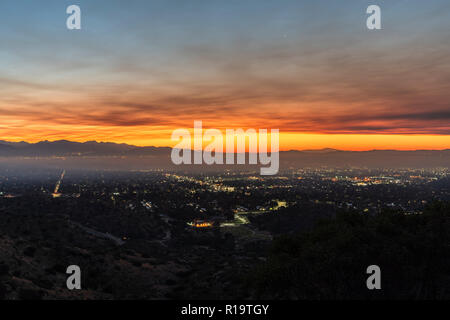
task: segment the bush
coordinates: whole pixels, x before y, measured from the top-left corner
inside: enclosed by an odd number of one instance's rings
[[[43,295],[42,292],[43,291],[31,289],[20,289],[19,294],[19,299],[22,300],[41,300]]]
[[[34,257],[36,250],[36,248],[32,247],[28,247],[24,249],[23,254],[29,257]]]
[[[10,270],[9,266],[4,263],[0,263],[0,276],[8,275],[9,274],[9,270]]]
[[[293,299],[372,299],[376,298],[391,299],[450,299],[450,208],[448,204],[437,203],[430,207],[422,215],[410,215],[389,211],[373,216],[364,215],[352,212],[339,213],[335,218],[321,222],[309,232],[279,237],[273,243],[268,261],[257,270],[255,275],[249,275],[249,286],[254,287],[259,297],[268,298]],[[368,291],[366,285],[366,267],[374,264],[380,266],[382,274],[382,290]]]

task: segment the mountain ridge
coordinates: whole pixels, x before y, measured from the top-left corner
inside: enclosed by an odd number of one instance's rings
[[[79,142],[62,139],[53,141],[45,140],[33,143],[23,141],[15,142],[0,140],[0,148],[4,148],[10,150],[22,150],[29,148],[36,149],[36,147],[42,147],[44,150],[46,146],[50,146],[57,151],[57,147],[63,148],[71,146],[76,148],[73,150],[66,150],[66,152],[78,153],[80,149],[88,150],[89,149],[84,147],[98,147],[99,151],[105,150],[106,149],[119,151],[142,150],[171,150],[171,147],[139,146],[125,143],[105,142],[92,140],[84,142]],[[367,152],[429,152],[450,151],[450,148],[446,149],[423,149],[409,150],[387,149],[355,150],[345,150],[330,148],[322,148],[320,149],[307,149],[299,150],[293,149],[284,151],[280,151],[280,153],[315,153],[319,154],[323,153],[344,152],[360,153]],[[59,151],[64,152],[64,150],[60,150]]]
[[[230,165],[183,165],[177,166],[173,164],[170,157],[172,148],[168,147],[143,147],[126,144],[121,144],[106,142],[89,141],[85,142],[76,142],[65,140],[41,141],[36,143],[0,141],[0,164],[8,165],[20,163],[32,166],[52,166],[101,169],[108,168],[113,169],[120,168],[126,170],[177,168],[189,170],[208,170],[212,168],[221,170],[225,167],[230,168]],[[438,150],[383,150],[349,151],[326,148],[317,150],[292,150],[279,152],[280,168],[335,167],[401,168],[434,168],[439,167],[450,168],[450,149]],[[242,165],[236,165],[232,168],[240,169],[246,167]]]

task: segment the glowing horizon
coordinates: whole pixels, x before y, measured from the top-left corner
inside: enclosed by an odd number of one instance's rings
[[[426,150],[443,150],[450,149],[450,137],[441,135],[359,135],[308,134],[301,134],[282,132],[280,134],[280,151],[334,149],[344,151],[396,150],[403,151]],[[19,142],[36,143],[44,141],[51,141],[49,142],[64,140],[83,143],[91,141],[102,142],[106,143],[108,142],[120,144],[123,143],[141,147],[172,147],[177,143],[170,140],[170,136],[166,139],[157,139],[147,140],[133,139],[129,140],[96,138],[86,139],[68,139],[65,135],[60,137],[53,137],[53,139],[32,139],[28,140],[18,139],[4,139],[4,141],[15,142]]]

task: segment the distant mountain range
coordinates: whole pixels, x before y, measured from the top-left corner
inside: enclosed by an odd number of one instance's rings
[[[23,156],[28,157],[42,157],[65,156],[137,156],[144,155],[167,154],[172,149],[168,148],[148,147],[139,147],[131,145],[90,141],[82,143],[62,140],[52,142],[48,141],[43,141],[36,143],[0,141],[0,156],[7,157],[19,157]]]
[[[174,167],[170,159],[171,147],[141,147],[125,144],[108,143],[92,141],[82,143],[63,140],[51,142],[45,141],[36,143],[0,141],[0,164],[15,161],[26,161],[28,165],[33,161],[55,166],[58,160],[52,160],[48,158],[64,157],[64,166],[104,168],[138,169],[155,168],[165,168]],[[418,168],[441,167],[450,167],[450,149],[442,150],[424,150],[408,151],[386,150],[358,151],[344,151],[332,149],[320,149],[318,150],[288,151],[280,151],[280,168],[317,167],[323,166],[336,167],[346,167],[350,166],[387,168],[392,167],[413,167]],[[218,166],[204,166],[211,168]],[[181,166],[182,169],[189,166]],[[201,169],[197,165],[195,169]]]

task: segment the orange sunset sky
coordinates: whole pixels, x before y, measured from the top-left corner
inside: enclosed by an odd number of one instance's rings
[[[42,140],[101,141],[125,143],[143,146],[172,146],[177,143],[170,140],[172,131],[178,128],[192,128],[194,120],[203,120],[203,128],[232,129],[280,129],[280,150],[332,148],[346,150],[396,149],[402,150],[450,148],[450,9],[448,1],[412,2],[406,6],[404,1],[383,3],[383,30],[370,31],[365,28],[365,1],[328,2],[322,1],[219,1],[136,1],[126,10],[122,10],[120,1],[78,1],[83,13],[83,30],[70,31],[65,28],[65,1],[46,1],[44,11],[38,2],[4,1],[0,4],[0,140],[37,142]]]

